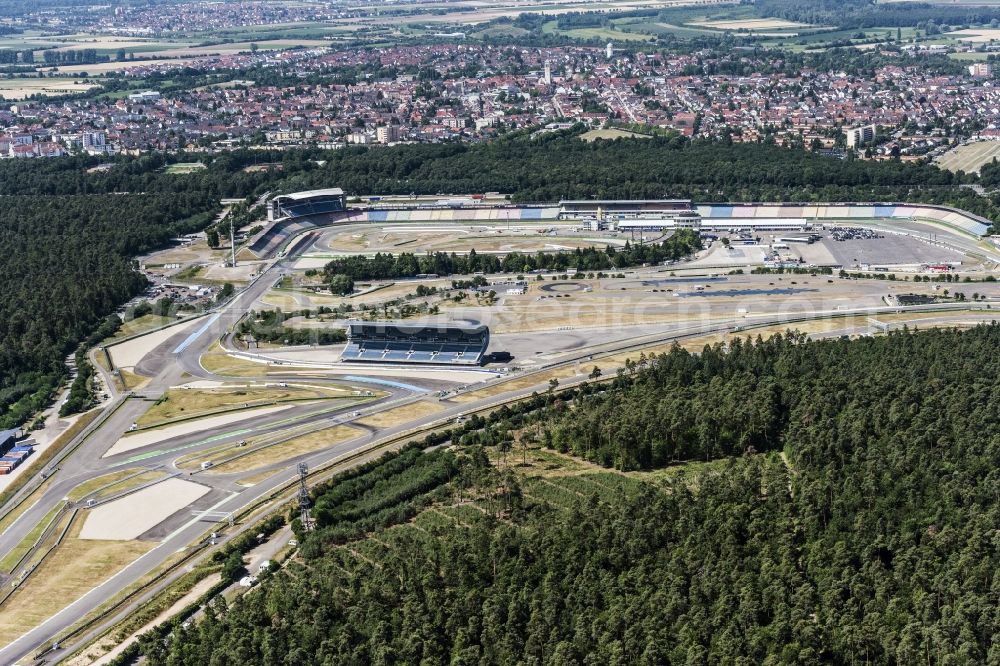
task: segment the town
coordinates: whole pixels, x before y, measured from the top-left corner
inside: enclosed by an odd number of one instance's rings
[[[949,74],[934,72],[915,54],[903,49],[883,50],[883,64],[869,76],[816,68],[787,73],[767,54],[755,55],[710,48],[687,54],[631,52],[609,43],[603,48],[579,46],[536,48],[447,43],[435,45],[345,50],[314,48],[234,54],[184,62],[184,71],[231,74],[224,83],[162,94],[154,90],[135,92],[115,99],[82,97],[16,101],[0,111],[0,157],[51,157],[69,154],[137,154],[147,151],[215,151],[244,146],[337,148],[347,145],[489,139],[505,132],[527,128],[554,129],[580,122],[611,132],[604,137],[669,130],[683,136],[742,142],[774,141],[842,155],[849,149],[862,158],[915,160],[931,157],[968,138],[1000,138],[1000,94],[988,63],[976,63]],[[126,79],[175,74],[180,66],[171,62],[137,63],[117,75]],[[283,80],[269,85],[238,77],[262,72]],[[346,78],[345,71],[366,73]]]

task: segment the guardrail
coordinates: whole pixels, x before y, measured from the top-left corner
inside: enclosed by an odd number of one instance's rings
[[[135,396],[130,392],[118,397],[112,404],[104,409],[103,413],[99,416],[74,437],[74,441],[66,446],[49,461],[47,469],[42,470],[40,474],[34,478],[34,484],[26,484],[9,500],[3,508],[5,513],[14,512],[33,493],[58,469],[61,462],[78,448],[117,411],[124,405],[126,401]]]
[[[11,570],[12,585],[6,587],[0,599],[0,607],[12,596],[62,542],[76,517],[77,509],[69,509],[69,505],[64,503],[42,531],[38,538],[17,562]],[[37,552],[41,544],[51,536],[52,532],[67,511],[71,511],[72,515],[53,545],[49,547],[38,561],[27,569],[22,570],[20,576],[16,576],[16,571]]]

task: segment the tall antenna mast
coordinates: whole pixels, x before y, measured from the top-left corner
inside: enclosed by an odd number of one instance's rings
[[[308,468],[307,464],[303,462],[298,464],[299,480],[299,492],[300,520],[304,531],[311,531],[314,527],[310,512],[310,500],[306,480],[308,473]]]
[[[236,257],[234,235],[234,224],[230,215],[230,230],[231,252],[231,259],[232,267],[235,268],[237,264],[236,261]]]

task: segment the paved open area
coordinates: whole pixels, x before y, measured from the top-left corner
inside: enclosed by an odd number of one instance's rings
[[[188,506],[211,490],[209,487],[177,478],[171,478],[90,510],[80,534],[81,539],[108,540],[130,540],[135,539],[173,514]]]

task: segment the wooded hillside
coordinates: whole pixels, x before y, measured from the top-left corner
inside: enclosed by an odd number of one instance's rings
[[[321,528],[304,539],[302,558],[231,605],[215,604],[204,620],[164,641],[147,639],[143,646],[152,664],[659,664],[768,663],[976,664],[1000,661],[995,593],[1000,556],[997,461],[1000,431],[994,397],[1000,388],[1000,326],[966,331],[903,332],[857,341],[806,342],[793,336],[692,355],[679,349],[626,372],[608,385],[544,396],[466,425],[461,446],[424,453],[415,447],[344,475],[313,492]],[[582,457],[615,467],[648,471],[603,471]]]

